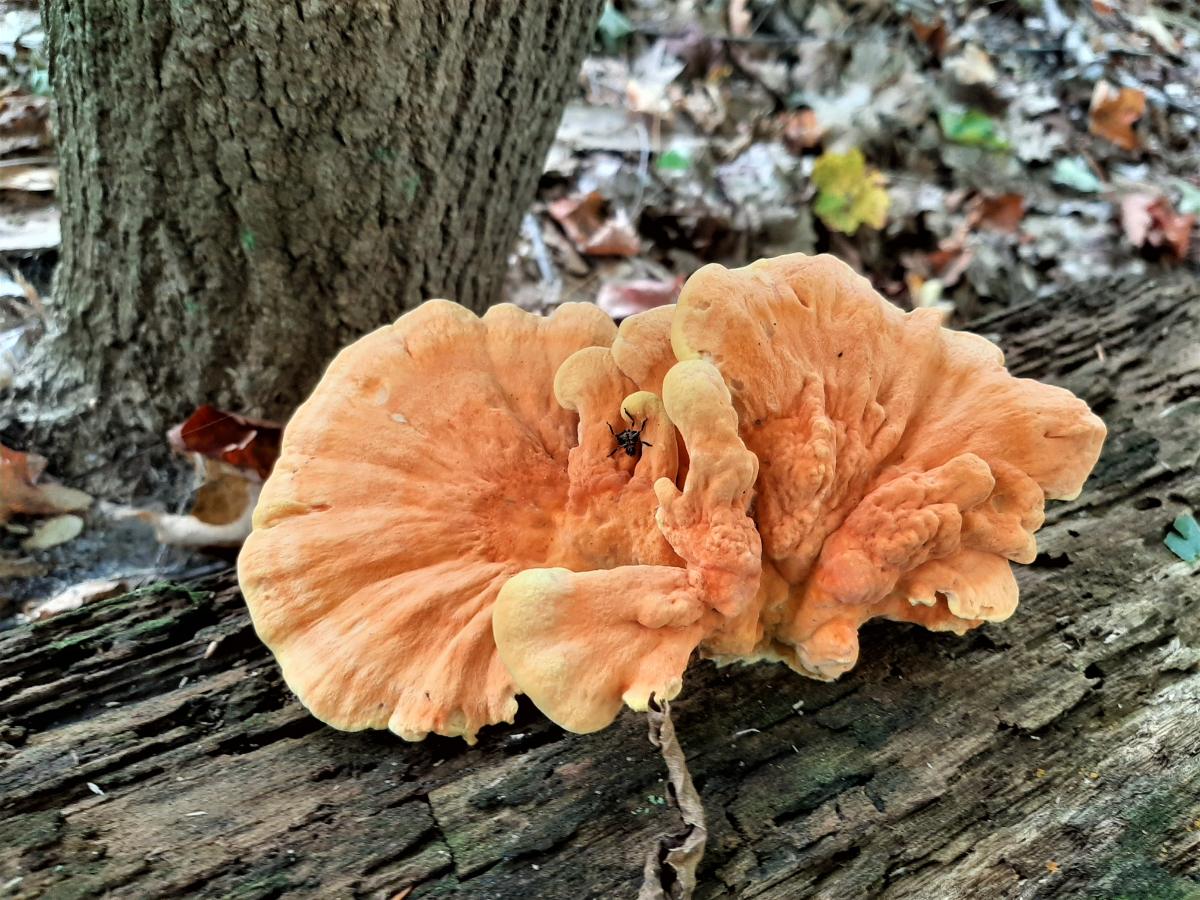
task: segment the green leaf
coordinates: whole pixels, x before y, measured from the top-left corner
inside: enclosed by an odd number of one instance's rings
[[[1084,193],[1095,193],[1101,190],[1103,184],[1082,158],[1077,157],[1060,158],[1055,164],[1052,174],[1052,181],[1057,184],[1063,185]]]
[[[1007,150],[1011,145],[1000,134],[994,120],[985,113],[975,109],[959,110],[943,108],[938,113],[940,126],[947,140],[966,146],[979,147],[990,150]]]
[[[815,161],[811,179],[818,190],[818,194],[813,206],[813,211],[829,229],[852,236],[862,224],[881,229],[886,222],[890,199],[883,185],[883,176],[876,169],[867,169],[862,151],[855,148],[844,154],[826,152]]]
[[[597,31],[606,49],[610,51],[614,50],[622,40],[634,31],[633,23],[623,14],[613,6],[612,1],[608,0],[605,4],[603,12],[597,25]]]
[[[658,157],[656,165],[660,171],[682,172],[688,170],[691,165],[690,154],[680,149],[672,148],[663,153]]]
[[[243,229],[240,236],[242,246],[247,252],[251,252],[255,250],[257,245],[257,239],[253,232],[248,229]]]
[[[1182,514],[1175,519],[1173,523],[1174,530],[1165,537],[1164,542],[1171,551],[1181,559],[1187,562],[1194,562],[1200,559],[1200,523],[1190,514]]]

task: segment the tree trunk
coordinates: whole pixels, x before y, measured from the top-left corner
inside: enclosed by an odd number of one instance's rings
[[[1104,285],[1021,308],[979,324],[1000,341],[1015,372],[1059,382],[1086,396],[1111,427],[1104,455],[1079,500],[1051,505],[1036,564],[1019,568],[1022,602],[1013,618],[960,638],[887,623],[865,630],[859,667],[832,685],[809,681],[779,666],[692,667],[674,709],[677,731],[708,813],[709,833],[698,898],[1145,898],[1187,900],[1200,896],[1200,589],[1197,566],[1175,558],[1161,543],[1167,524],[1200,494],[1200,287],[1192,282]],[[19,897],[399,897],[465,896],[503,900],[634,897],[646,852],[663,830],[678,830],[678,813],[665,803],[664,767],[646,738],[645,720],[629,711],[597,735],[567,735],[524,705],[515,725],[486,729],[475,748],[443,737],[407,745],[388,733],[340,733],[320,725],[286,692],[227,575],[199,591],[170,587],[97,604],[0,637],[0,880]]]
[[[49,0],[44,4],[61,156],[62,254],[52,302],[56,327],[34,372],[42,390],[26,412],[67,429],[76,452],[66,468],[87,468],[87,455],[119,453],[135,435],[162,443],[162,430],[203,401],[252,414],[283,416],[307,392],[338,348],[430,297],[449,297],[479,311],[497,300],[505,264],[599,11],[599,1],[515,0],[377,0],[346,4],[328,0],[135,3],[124,0]]]

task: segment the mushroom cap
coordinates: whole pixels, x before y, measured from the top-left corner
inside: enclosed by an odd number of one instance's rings
[[[497,654],[492,633],[492,605],[507,579],[526,568],[557,565],[580,571],[624,565],[677,565],[679,560],[654,523],[654,479],[675,476],[674,429],[657,415],[657,397],[638,395],[637,384],[617,370],[608,351],[617,331],[608,316],[589,304],[565,304],[545,319],[506,305],[493,307],[481,318],[453,303],[432,300],[343,350],[285,429],[281,455],[254,512],[254,529],[239,558],[239,576],[257,632],[274,653],[289,685],[318,718],[341,729],[388,728],[410,740],[431,732],[473,739],[479,727],[513,719],[517,686]],[[638,460],[606,455],[614,444],[606,424],[620,420],[620,401],[629,396],[630,411],[651,416],[646,439],[656,445]]]
[[[1105,435],[1103,422],[1068,391],[1008,374],[1000,350],[982,337],[944,329],[931,309],[904,313],[880,297],[864,279],[834,257],[793,255],[760,261],[736,271],[709,264],[685,283],[673,318],[671,340],[677,358],[709,360],[729,385],[745,445],[760,461],[755,514],[766,561],[792,587],[783,613],[771,612],[759,650],[787,659],[791,647],[796,668],[819,677],[834,678],[855,663],[858,626],[876,615],[905,620],[956,631],[1011,614],[1016,596],[1008,561],[1029,562],[1037,554],[1033,533],[1042,524],[1044,499],[1073,499],[1096,461]]]

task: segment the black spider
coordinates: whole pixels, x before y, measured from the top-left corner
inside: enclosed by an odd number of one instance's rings
[[[645,429],[648,421],[648,417],[643,419],[640,429],[628,428],[618,433],[614,431],[611,423],[607,424],[618,445],[606,456],[610,457],[620,450],[624,450],[628,456],[640,456],[642,446],[653,447],[650,443],[641,440],[641,434]],[[627,410],[623,410],[632,424],[636,424],[636,420]]]

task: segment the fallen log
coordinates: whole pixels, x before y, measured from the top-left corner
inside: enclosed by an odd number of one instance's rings
[[[819,898],[1200,897],[1200,573],[1162,545],[1169,523],[1200,500],[1200,285],[1180,280],[1106,283],[1005,311],[973,326],[1005,347],[1011,370],[1064,385],[1089,401],[1111,429],[1103,457],[1079,500],[1050,506],[1037,561],[1019,572],[1023,600],[1014,618],[961,638],[885,623],[864,630],[860,666],[834,684],[810,682],[777,665],[724,669],[694,663],[671,714],[706,814],[708,837],[696,897]],[[21,897],[394,897],[580,898],[637,896],[648,847],[679,826],[659,752],[645,740],[645,719],[628,711],[607,731],[585,736],[565,734],[524,704],[514,725],[484,730],[476,747],[440,737],[409,745],[386,733],[339,733],[317,723],[291,696],[252,630],[231,573],[186,585],[162,584],[0,634],[0,890]]]

